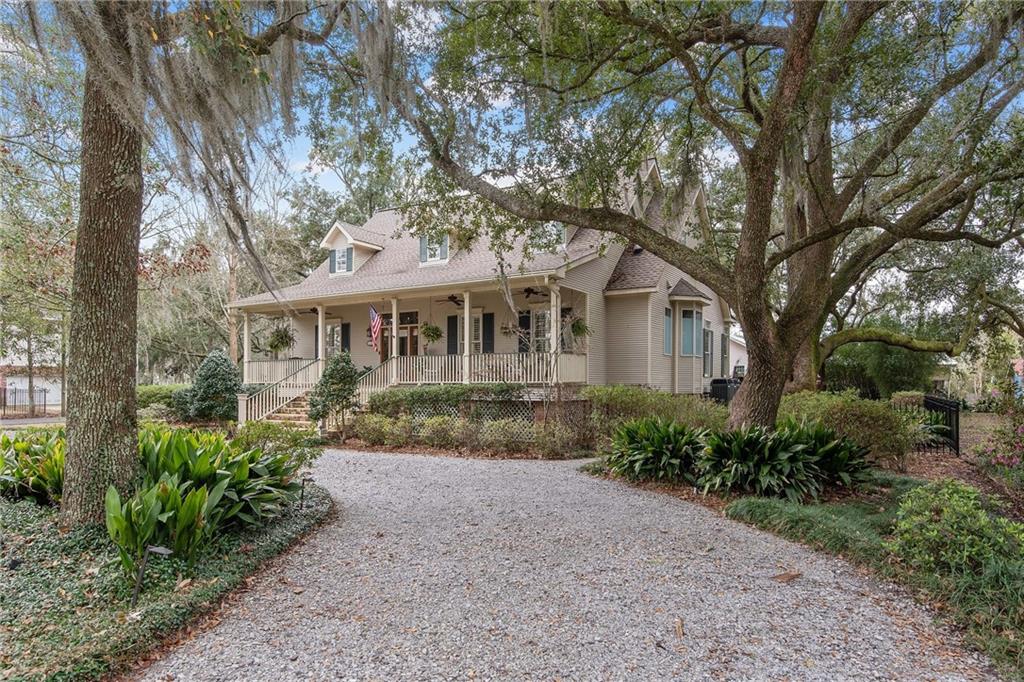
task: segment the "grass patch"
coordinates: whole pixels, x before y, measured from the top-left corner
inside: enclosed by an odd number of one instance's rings
[[[330,495],[319,486],[307,485],[304,508],[295,504],[266,527],[222,534],[205,550],[190,573],[182,560],[154,558],[147,568],[145,588],[135,609],[129,609],[131,586],[123,576],[113,544],[102,527],[90,527],[63,533],[56,527],[56,510],[30,501],[14,502],[0,501],[0,627],[0,679],[37,680],[89,680],[126,667],[167,636],[210,608],[266,560],[279,554],[326,518],[332,506]]]
[[[899,497],[922,482],[916,479],[877,470],[871,470],[856,496],[847,496],[835,501],[804,504],[793,503],[780,498],[743,497],[729,504],[725,511],[727,517],[748,523],[795,541],[882,569],[887,564],[888,553],[882,542],[894,526]]]
[[[911,569],[895,561],[885,543],[894,529],[900,497],[924,481],[873,470],[864,486],[853,495],[811,504],[799,504],[780,499],[747,497],[734,501],[726,507],[725,514],[731,519],[742,521],[800,543],[844,557],[909,587],[926,601],[942,609],[951,620],[963,628],[968,642],[986,653],[1009,679],[1024,680],[1024,558],[990,562],[981,571],[952,574]]]

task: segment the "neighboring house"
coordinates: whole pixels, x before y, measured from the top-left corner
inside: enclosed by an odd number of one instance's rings
[[[33,359],[31,374],[32,394],[29,396],[29,369],[25,357],[18,355],[0,356],[0,416],[24,416],[30,413],[37,414],[60,414],[61,410],[63,388],[59,360],[50,354],[44,354]]]
[[[732,374],[729,307],[707,287],[638,246],[627,247],[594,230],[554,225],[562,245],[553,252],[523,258],[523,240],[502,256],[513,267],[507,278],[513,306],[502,295],[497,258],[484,238],[462,248],[446,235],[437,239],[407,233],[398,210],[383,210],[360,227],[339,222],[330,228],[321,245],[330,255],[303,283],[233,302],[243,314],[244,382],[269,386],[240,404],[240,419],[261,419],[309,388],[320,375],[324,359],[341,350],[349,351],[356,365],[371,368],[360,383],[360,398],[397,384],[511,382],[540,387],[556,384],[634,384],[680,393],[707,393],[712,379]],[[249,320],[252,315],[286,317],[297,335],[290,360],[251,358]],[[693,226],[707,219],[702,191],[698,188],[687,192],[673,237],[694,244]],[[637,216],[652,212],[650,184],[662,182],[656,164],[650,163],[635,179],[634,190],[627,195],[629,209]],[[370,327],[370,305],[383,315],[380,350],[372,348]],[[421,330],[427,323],[441,328],[442,339],[427,345]]]
[[[729,354],[732,365],[731,374],[733,377],[744,376],[748,368],[748,360],[747,347],[741,327],[735,323],[730,325],[730,349]]]

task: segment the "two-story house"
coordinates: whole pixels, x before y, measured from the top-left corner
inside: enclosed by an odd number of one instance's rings
[[[360,398],[396,385],[466,382],[512,382],[541,387],[557,384],[632,384],[680,393],[706,393],[712,378],[731,375],[728,306],[708,288],[639,246],[626,246],[594,230],[554,225],[557,245],[549,252],[523,257],[524,239],[503,255],[504,262],[517,265],[500,280],[499,261],[485,237],[468,246],[457,245],[447,234],[435,238],[408,233],[399,210],[382,210],[360,227],[339,222],[330,227],[321,244],[330,256],[301,283],[233,303],[243,313],[244,382],[267,385],[240,405],[240,419],[262,419],[313,386],[329,356],[347,350],[357,366],[371,367],[360,383]],[[252,358],[249,331],[252,315],[281,317],[296,334],[290,360]],[[705,209],[701,188],[689,190],[677,219],[679,240],[694,240],[691,228]],[[635,177],[635,188],[662,182],[656,164],[650,163]],[[651,191],[630,192],[629,209],[639,216],[647,212]],[[381,318],[376,348],[371,323],[371,306]],[[440,338],[428,343],[440,328]]]

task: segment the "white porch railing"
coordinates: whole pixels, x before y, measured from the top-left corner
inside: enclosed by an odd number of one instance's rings
[[[431,384],[450,383],[461,383],[463,379],[463,355],[421,355],[419,356],[402,356],[397,358],[398,363],[397,372],[397,383]]]
[[[391,358],[371,370],[362,376],[358,384],[357,393],[357,400],[361,406],[365,406],[371,395],[383,390],[391,385]]]
[[[292,400],[307,393],[317,384],[322,371],[322,363],[318,360],[304,360],[304,364],[290,374],[250,395],[244,397],[240,396],[239,405],[239,423],[261,420],[279,409]]]
[[[297,359],[277,360],[250,360],[246,366],[247,374],[245,383],[256,384],[272,384],[278,382],[305,367],[312,361],[308,358],[301,358]]]
[[[555,383],[587,383],[587,363],[585,354],[557,353],[489,353],[469,355],[469,376],[464,376],[465,355],[402,356],[385,361],[362,376],[358,384],[357,399],[364,407],[372,395],[396,384],[493,383],[517,383],[537,386]],[[252,395],[239,395],[239,422],[261,420],[276,411],[295,398],[307,393],[316,385],[324,369],[320,360],[307,360],[297,361],[256,361],[269,367],[261,374],[250,374],[250,380],[254,383],[253,376],[269,377],[279,375],[283,376]],[[270,367],[270,363],[279,363],[278,367]],[[292,372],[284,373],[286,368],[292,368]]]

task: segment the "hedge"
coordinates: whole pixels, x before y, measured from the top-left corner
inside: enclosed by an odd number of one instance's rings
[[[371,413],[392,417],[413,413],[422,410],[436,410],[440,408],[448,408],[456,412],[465,402],[478,401],[512,401],[522,399],[525,395],[526,388],[523,384],[498,383],[496,384],[449,384],[394,388],[379,392],[370,397],[368,406]]]
[[[172,395],[175,391],[188,388],[190,384],[150,384],[136,386],[136,405],[137,409],[143,409],[157,403],[169,406],[172,404]]]

